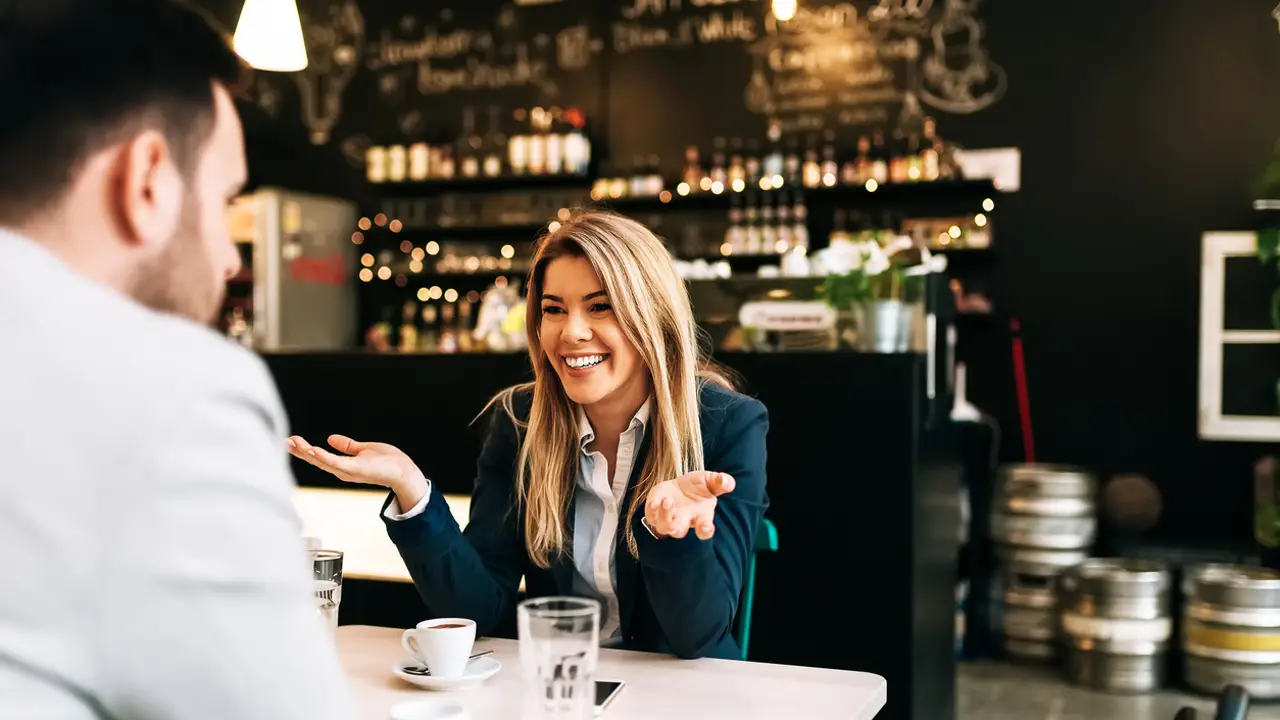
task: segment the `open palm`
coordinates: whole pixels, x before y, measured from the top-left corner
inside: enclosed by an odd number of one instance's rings
[[[714,516],[719,496],[732,492],[735,486],[734,478],[726,473],[706,471],[695,471],[658,484],[647,495],[645,509],[645,521],[657,535],[682,538],[692,529],[700,539],[709,539],[715,532]]]
[[[409,480],[422,473],[407,455],[392,445],[374,442],[359,442],[342,435],[330,435],[327,441],[333,448],[343,454],[339,455],[320,447],[313,446],[299,436],[290,436],[288,443],[290,454],[332,474],[344,482],[376,485],[393,489],[401,487]]]

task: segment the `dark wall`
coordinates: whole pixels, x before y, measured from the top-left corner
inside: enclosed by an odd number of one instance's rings
[[[996,303],[1022,319],[1037,459],[1080,463],[1108,477],[1121,471],[1147,474],[1163,494],[1164,513],[1155,533],[1177,539],[1247,537],[1250,529],[1250,463],[1264,448],[1249,444],[1199,442],[1196,437],[1197,337],[1200,235],[1207,230],[1248,228],[1250,191],[1280,133],[1280,37],[1267,0],[1213,4],[1189,0],[1131,1],[1098,6],[997,2],[985,7],[991,49],[1008,67],[1011,88],[1003,101],[978,117],[949,121],[970,145],[1018,145],[1023,151],[1023,191],[998,201]],[[966,354],[972,357],[971,397],[1001,417],[1007,441],[1004,457],[1020,458],[1008,334],[997,328],[975,330]]]
[[[1244,444],[1200,443],[1195,437],[1199,241],[1202,231],[1247,227],[1250,189],[1280,133],[1280,39],[1270,0],[1213,3],[1191,0],[1135,0],[1097,5],[989,0],[977,9],[986,26],[984,45],[1008,75],[1008,91],[999,102],[972,116],[938,112],[941,133],[971,147],[1018,146],[1023,152],[1022,191],[997,198],[992,288],[998,318],[964,326],[962,357],[970,362],[970,397],[1000,419],[1005,431],[1004,459],[1021,459],[1006,320],[1015,314],[1023,324],[1037,459],[1081,463],[1105,478],[1122,471],[1147,474],[1163,494],[1164,511],[1154,534],[1179,539],[1248,537],[1250,508],[1249,465],[1262,448]],[[620,155],[678,146],[674,140],[699,96],[688,77],[703,75],[706,88],[742,71],[736,60],[730,74],[709,50],[675,64],[632,54],[602,61],[600,72],[625,80],[608,87],[600,114]],[[293,156],[332,172],[307,171],[307,177],[359,192],[362,185],[335,148],[309,148],[287,113],[275,122],[251,120],[251,161],[257,177],[284,177]],[[743,125],[741,108],[709,102],[696,110],[698,122],[715,122],[721,112],[736,128]],[[234,22],[239,0],[204,0],[225,22]],[[596,29],[605,31],[618,14],[618,3],[600,3]],[[633,136],[647,128],[664,135],[649,142]],[[676,89],[665,101],[653,92],[666,84]]]

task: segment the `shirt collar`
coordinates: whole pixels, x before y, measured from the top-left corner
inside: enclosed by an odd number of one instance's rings
[[[579,407],[579,422],[578,422],[580,445],[583,450],[595,439],[595,433],[584,410]],[[651,410],[652,397],[648,397],[633,417],[626,430],[644,429],[647,425]]]

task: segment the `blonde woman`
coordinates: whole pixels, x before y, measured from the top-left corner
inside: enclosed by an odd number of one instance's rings
[[[600,599],[602,644],[693,657],[741,658],[731,632],[758,523],[766,507],[765,478],[767,411],[761,403],[732,391],[728,378],[700,353],[688,294],[663,243],[641,224],[614,214],[586,211],[538,241],[528,285],[527,332],[535,381],[500,392],[493,404],[500,406],[481,452],[467,529],[461,532],[443,497],[414,462],[393,446],[334,435],[328,439],[337,454],[290,437],[292,454],[347,481],[380,485],[392,490],[382,517],[427,606],[437,615],[472,617],[482,633],[512,617],[522,576],[529,596],[572,595]]]

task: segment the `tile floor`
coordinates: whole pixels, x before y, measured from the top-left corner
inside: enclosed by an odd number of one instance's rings
[[[958,665],[958,720],[1172,720],[1177,711],[1185,705],[1196,707],[1199,720],[1213,720],[1214,701],[1210,698],[1168,691],[1152,695],[1113,695],[1069,686],[1056,668],[1029,667],[997,661],[965,661]],[[1248,720],[1280,720],[1280,703],[1266,705],[1252,704]]]

